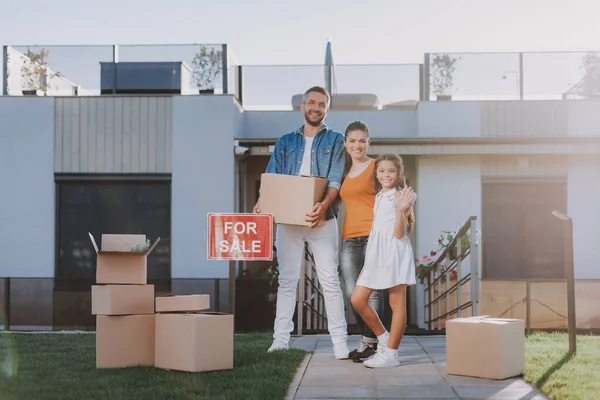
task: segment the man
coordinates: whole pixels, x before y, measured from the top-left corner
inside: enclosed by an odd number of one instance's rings
[[[328,322],[328,327],[333,345],[334,354],[337,359],[346,359],[349,355],[347,344],[347,324],[345,319],[343,297],[338,274],[338,235],[337,224],[332,204],[336,198],[340,187],[345,164],[345,151],[342,134],[332,130],[323,123],[329,110],[331,98],[328,91],[321,87],[315,86],[305,91],[301,105],[301,110],[304,115],[304,125],[294,132],[285,134],[278,139],[265,172],[292,175],[320,176],[328,179],[327,191],[323,199],[315,204],[311,210],[307,210],[306,219],[310,227],[278,224],[276,236],[279,266],[279,282],[273,343],[269,351],[289,349],[290,332],[293,330],[293,317],[296,304],[296,293],[304,252],[304,242],[306,241],[314,257],[319,280],[322,286]],[[253,210],[260,214],[260,198]],[[319,221],[324,221],[324,225],[318,226]]]

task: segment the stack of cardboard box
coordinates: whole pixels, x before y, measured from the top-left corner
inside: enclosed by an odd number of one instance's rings
[[[186,296],[161,296],[156,298],[156,313],[155,364],[156,368],[193,372],[225,370],[233,368],[234,354],[234,319],[232,314],[203,311],[210,309],[210,300],[208,295],[190,295]]]
[[[102,246],[100,251],[92,234],[89,234],[97,254],[96,285],[92,285],[92,314],[96,316],[96,368],[118,368],[138,366],[154,366],[158,368],[194,372],[233,369],[233,347],[234,319],[232,314],[205,311],[210,309],[210,296],[205,294],[155,296],[154,285],[147,284],[147,258],[160,240],[160,237],[150,246],[144,235],[102,235]]]
[[[92,234],[89,234],[97,254],[96,285],[92,286],[91,296],[92,302],[92,314],[96,316],[96,368],[114,368],[134,366],[153,366],[155,339],[154,285],[147,285],[147,258],[160,240],[160,237],[150,247],[147,243],[145,235],[103,235],[100,251]]]

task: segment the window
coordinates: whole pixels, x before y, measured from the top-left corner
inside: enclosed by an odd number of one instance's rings
[[[57,177],[57,253],[56,278],[72,278],[94,279],[96,271],[96,254],[87,232],[93,233],[99,247],[101,245],[101,234],[106,233],[121,233],[144,234],[153,242],[160,236],[161,240],[148,259],[148,279],[170,279],[171,274],[170,261],[171,211],[171,180],[138,180],[134,177],[127,180],[120,179],[110,180],[104,178],[100,180],[64,179]]]
[[[566,182],[523,181],[513,182],[490,182],[482,184],[482,213],[483,265],[482,272],[483,278],[512,279],[538,278],[557,279],[564,277],[564,254],[563,223],[551,214],[553,210],[566,211]]]

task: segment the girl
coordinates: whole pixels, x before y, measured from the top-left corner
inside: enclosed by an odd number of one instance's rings
[[[364,365],[370,368],[393,367],[398,366],[398,348],[402,338],[406,324],[406,286],[416,284],[415,264],[411,243],[408,236],[414,224],[413,205],[416,199],[416,194],[410,187],[406,187],[402,160],[399,156],[392,154],[383,154],[376,159],[374,167],[377,193],[374,208],[374,219],[367,246],[364,265],[352,296],[352,304],[365,322],[377,336],[379,343],[378,348],[374,356],[364,361]],[[390,332],[387,332],[378,316],[368,302],[373,290],[388,289],[392,320]]]
[[[369,127],[361,121],[353,121],[347,126],[344,136],[344,144],[346,148],[346,165],[339,195],[345,206],[345,216],[342,231],[341,253],[340,257],[341,273],[347,297],[351,296],[364,263],[365,252],[373,219],[373,210],[375,199],[374,159],[367,156],[367,152],[369,144]],[[356,349],[350,352],[349,357],[355,362],[360,362],[373,355],[377,347],[377,337],[364,322],[357,311],[353,309],[362,337]],[[383,292],[375,289],[369,299],[369,303],[381,319],[383,318],[384,306]]]

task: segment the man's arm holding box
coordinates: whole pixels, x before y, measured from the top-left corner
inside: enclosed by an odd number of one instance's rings
[[[326,211],[337,198],[341,183],[345,166],[345,148],[343,142],[343,137],[341,134],[337,134],[332,150],[332,156],[331,167],[329,171],[327,190],[322,201],[316,203],[310,213],[307,214],[306,221],[311,223],[310,227],[318,226],[317,225],[321,219],[325,219]]]

